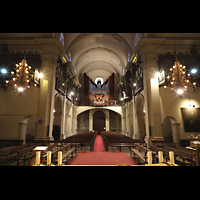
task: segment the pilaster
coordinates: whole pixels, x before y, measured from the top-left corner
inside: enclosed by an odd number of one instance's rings
[[[89,110],[89,131],[93,131],[93,114],[94,114],[93,110]]]
[[[161,111],[160,100],[159,87],[158,78],[155,77],[155,73],[158,72],[157,57],[155,56],[151,56],[147,58],[146,62],[143,62],[143,76],[144,94],[145,98],[144,99],[146,112],[145,115],[146,137],[145,139],[149,147],[151,139],[155,140],[158,140],[163,139],[161,123]]]
[[[56,60],[56,56],[54,56],[50,54],[42,54],[42,63],[41,74],[42,72],[44,77],[40,79],[40,89],[38,105],[38,122],[39,122],[37,126],[36,139],[48,139],[47,134],[48,129],[47,128],[49,125],[49,135],[50,139],[52,137],[53,121],[53,116],[54,100],[55,80]]]

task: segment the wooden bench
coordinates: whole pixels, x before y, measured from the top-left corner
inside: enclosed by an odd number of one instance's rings
[[[165,149],[152,145],[150,147],[151,152],[152,150],[153,161],[153,163],[155,159],[157,161],[155,161],[157,164],[158,160],[158,151],[162,151],[163,152],[163,156],[166,160],[166,163],[169,159],[169,151]]]
[[[77,152],[77,147],[72,147],[72,148],[67,151],[67,152],[62,155],[62,160],[63,162],[66,158],[67,159],[66,164],[68,164],[68,159],[69,155],[72,155],[72,159],[73,157],[73,152],[75,151],[76,154]]]
[[[121,152],[121,148],[124,147],[128,147],[129,149],[134,146],[134,143],[108,143],[108,148],[111,147],[115,147],[119,148],[120,153]]]
[[[69,144],[65,145],[62,147],[57,148],[53,151],[52,152],[52,164],[54,161],[55,157],[57,157],[59,151],[63,151],[68,149],[71,148],[71,143],[67,143]]]
[[[0,139],[0,148],[4,148],[10,146],[15,146],[22,145],[23,144],[23,140],[16,140],[4,139]]]
[[[25,162],[31,158],[32,156],[32,150],[38,145],[34,144],[36,145],[32,145],[30,146],[17,151],[17,166],[19,165],[19,161],[22,160],[23,160],[23,164],[25,167]]]
[[[19,165],[19,161],[22,160],[23,160],[23,165],[25,166],[26,161],[32,159],[30,158],[34,157],[32,151],[36,146],[40,146],[44,145],[44,144],[43,140],[42,143],[38,144],[35,144],[28,147],[20,150],[18,151],[17,152],[17,166]],[[58,143],[56,143],[48,145],[48,150],[51,151],[52,151],[53,148],[58,147]],[[44,157],[46,156],[45,154]]]
[[[186,161],[187,159],[190,163],[191,166],[193,162],[193,158],[190,152],[184,151],[180,149],[171,147],[164,146],[163,148],[169,150],[167,151],[172,151],[174,152],[175,160],[179,161],[180,162],[184,164],[182,165],[186,165]],[[179,157],[182,159],[177,158]]]
[[[147,152],[150,150],[145,147],[136,143],[135,146],[137,148],[131,148],[130,153],[130,157],[132,152],[134,156],[135,159],[135,154],[139,159],[140,160],[144,163],[147,163]],[[142,152],[144,153],[141,153]]]
[[[17,156],[17,151],[21,149],[26,147],[28,145],[20,145],[18,146],[14,146],[6,147],[2,149],[0,149],[0,165],[6,164],[5,165],[7,166],[8,165],[8,161],[12,160],[13,159],[15,160]]]
[[[152,140],[152,144],[153,146],[157,146],[161,147],[167,144],[169,145],[167,146],[171,146],[174,147],[174,145],[173,141],[169,140]]]
[[[89,146],[90,150],[92,149],[93,144],[96,134],[93,132],[81,132],[83,133],[79,133],[69,137],[61,141],[64,143],[69,143],[76,144],[77,147],[77,143],[79,147],[80,145],[82,149],[83,145],[84,147]]]
[[[129,147],[129,148],[133,147],[135,143],[144,143],[144,141],[142,140],[132,139],[134,138],[128,137],[120,133],[114,132],[102,132],[103,138],[104,141],[106,146],[106,150],[108,150],[109,147],[116,147],[120,149],[120,152],[122,147]]]
[[[59,147],[59,143],[56,143],[48,145],[48,151],[52,151],[52,149],[56,147],[57,149]]]

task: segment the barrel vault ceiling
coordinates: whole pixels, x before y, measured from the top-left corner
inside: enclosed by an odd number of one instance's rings
[[[123,72],[123,67],[126,67],[128,60],[132,55],[132,51],[135,33],[65,33],[65,45],[67,49],[66,53],[68,57],[71,61],[72,66],[76,69],[76,73],[79,78],[80,73],[85,73],[94,81],[98,76],[102,77],[106,81],[109,76],[114,72],[120,78]]]

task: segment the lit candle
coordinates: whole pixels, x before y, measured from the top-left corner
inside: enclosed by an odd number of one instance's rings
[[[164,162],[163,161],[163,152],[162,151],[158,151],[159,164],[160,163]]]
[[[175,163],[174,160],[174,152],[173,151],[169,151],[169,153],[170,163],[174,164]]]
[[[40,163],[40,151],[37,151],[36,154],[36,165],[38,165],[39,167]]]
[[[50,166],[51,164],[51,151],[48,151],[47,154],[47,166]]]
[[[62,164],[62,151],[59,151],[58,154],[58,166],[61,166]]]
[[[149,151],[147,153],[148,160],[148,164],[152,164],[152,153],[153,152]]]

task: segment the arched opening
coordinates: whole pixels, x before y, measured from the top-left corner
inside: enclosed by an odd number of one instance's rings
[[[135,134],[135,138],[142,139],[144,139],[146,135],[145,128],[145,114],[144,101],[144,97],[140,94],[136,97],[135,108],[135,112],[136,110],[135,116],[136,124],[135,131],[136,129]]]
[[[19,122],[19,132],[20,138],[18,138],[24,141],[23,143],[27,143],[27,144],[31,143],[34,139],[36,134],[36,125],[35,120],[32,116],[28,116],[24,118],[21,122],[20,124]]]
[[[52,136],[54,137],[54,140],[59,140],[61,135],[61,122],[62,110],[62,106],[60,97],[56,97],[55,99],[54,108],[54,113],[53,128]]]
[[[86,111],[81,113],[77,116],[77,120],[78,130],[80,132],[89,131],[89,111]]]
[[[169,116],[165,118],[163,122],[163,135],[164,139],[172,142],[177,143],[177,125],[179,124],[177,124],[175,119],[173,117],[169,117]]]
[[[94,131],[98,131],[99,136],[101,133],[101,131],[105,131],[106,127],[105,129],[105,115],[102,111],[98,111],[94,113],[93,118],[93,129]]]
[[[115,112],[111,110],[109,110],[109,127],[110,125],[109,130],[112,131],[121,131],[121,115],[116,112]]]

